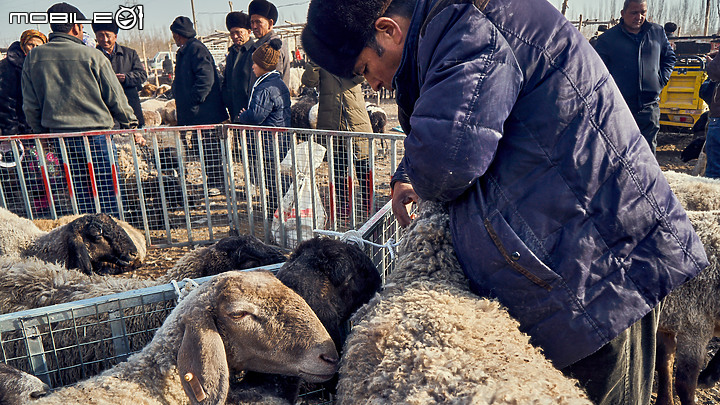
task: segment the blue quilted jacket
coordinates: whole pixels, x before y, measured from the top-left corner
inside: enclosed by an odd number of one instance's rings
[[[290,108],[291,102],[289,90],[282,80],[282,76],[275,70],[258,83],[252,91],[251,97],[248,108],[237,116],[234,123],[266,126],[283,127],[291,127],[291,117]]]
[[[672,193],[656,161],[603,62],[582,35],[547,0],[418,0],[406,41],[401,65],[394,79],[401,122],[406,133],[405,154],[394,180],[410,181],[421,199],[449,202],[454,247],[474,292],[498,298],[559,369],[593,353],[651,310],[669,292],[697,274],[708,264],[704,250],[684,211]]]

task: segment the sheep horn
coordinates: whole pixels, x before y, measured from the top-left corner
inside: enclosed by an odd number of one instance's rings
[[[186,380],[190,386],[197,401],[200,402],[207,398],[207,396],[199,381],[198,381],[190,371],[184,375],[185,382]]]

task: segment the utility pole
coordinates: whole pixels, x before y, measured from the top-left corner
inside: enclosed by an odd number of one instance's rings
[[[562,8],[561,9],[561,13],[565,16],[568,5],[568,0],[563,0]]]
[[[707,36],[709,32],[709,20],[711,5],[711,0],[706,0],[705,20],[704,23],[704,36]]]
[[[230,8],[230,12],[233,12],[233,5],[232,1],[228,1],[229,6]]]
[[[197,26],[195,13],[194,0],[191,0],[191,7],[192,11],[193,25],[195,29],[196,31],[198,27]]]

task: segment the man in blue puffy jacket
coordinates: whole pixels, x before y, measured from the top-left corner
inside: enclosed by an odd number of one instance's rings
[[[646,0],[625,0],[621,15],[620,23],[607,31],[598,38],[595,48],[607,67],[619,88],[622,95],[629,107],[641,132],[655,154],[660,123],[659,95],[670,78],[676,59],[675,54],[666,36],[664,27],[646,20],[648,8]]]
[[[454,248],[472,289],[480,295],[498,298],[558,369],[578,379],[596,403],[649,404],[653,374],[658,305],[663,297],[707,266],[705,252],[684,211],[671,190],[606,67],[585,38],[546,0],[311,0],[302,40],[306,54],[320,66],[338,76],[364,75],[373,88],[397,89],[398,114],[405,133],[405,154],[393,178],[393,211],[402,225],[409,222],[405,204],[420,198],[448,203]]]

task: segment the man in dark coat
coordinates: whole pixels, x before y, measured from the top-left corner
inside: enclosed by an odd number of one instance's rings
[[[625,0],[619,23],[598,38],[595,49],[606,65],[631,111],[640,130],[655,154],[660,126],[660,118],[659,97],[662,90],[669,80],[676,60],[676,56],[667,38],[663,26],[646,21],[647,7],[647,0]]]
[[[279,39],[283,42],[279,61],[276,67],[286,85],[290,88],[290,56],[286,41],[282,41],[279,35],[272,29],[278,20],[278,11],[274,4],[266,0],[252,0],[248,8],[248,13],[250,16],[250,22],[252,31],[256,39],[255,48],[256,49],[274,39]],[[251,83],[254,83],[257,78],[254,74]]]
[[[229,50],[226,61],[222,84],[222,92],[224,101],[232,120],[235,118],[241,110],[248,107],[250,93],[254,82],[252,68],[252,54],[256,48],[254,45],[255,41],[250,38],[250,16],[242,12],[231,12],[226,17],[226,26],[230,33],[230,37],[233,43]]]
[[[170,27],[174,40],[179,47],[176,55],[175,76],[173,81],[172,90],[176,102],[177,114],[177,122],[179,126],[217,124],[225,121],[228,117],[221,95],[219,75],[213,57],[204,44],[195,38],[196,33],[189,18],[184,16],[176,18]],[[211,194],[218,194],[224,186],[220,141],[217,135],[206,131],[203,135],[205,158],[208,186],[215,190],[211,190]],[[197,147],[195,135],[193,137],[193,147]]]
[[[111,23],[93,23],[92,27],[96,37],[97,47],[109,59],[118,79],[122,86],[128,101],[138,121],[138,127],[144,127],[144,120],[138,92],[143,83],[147,80],[147,74],[136,51],[128,47],[117,44],[117,35],[119,31],[119,27],[113,22]]]
[[[478,295],[497,297],[557,368],[578,379],[594,402],[602,404],[649,404],[654,371],[655,339],[661,299],[709,265],[704,249],[636,125],[628,124],[633,118],[602,60],[575,27],[546,0],[356,0],[311,0],[302,40],[308,58],[338,76],[364,75],[373,88],[396,88],[398,113],[405,134],[405,154],[392,180],[393,210],[401,225],[410,223],[405,204],[419,198],[448,204],[454,249],[471,287]]]
[[[9,135],[31,133],[32,131],[26,120],[22,107],[21,74],[23,63],[28,52],[34,48],[47,42],[45,35],[35,30],[26,30],[21,36],[21,40],[12,43],[7,52],[6,58],[0,61],[0,134]]]

